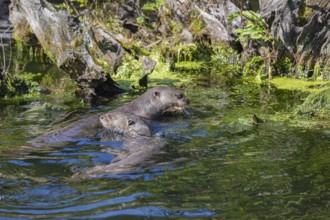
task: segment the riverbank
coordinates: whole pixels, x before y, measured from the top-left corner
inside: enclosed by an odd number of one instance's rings
[[[191,75],[201,72],[208,74],[212,72],[221,72],[225,74],[235,74],[245,77],[256,76],[260,79],[281,76],[316,79],[329,79],[329,44],[327,24],[329,4],[321,0],[316,1],[317,7],[312,2],[291,5],[283,0],[275,0],[278,4],[278,13],[272,19],[273,2],[265,1],[251,10],[236,1],[226,1],[216,4],[210,4],[204,1],[183,1],[163,0],[152,2],[113,1],[87,4],[87,2],[70,1],[41,4],[32,0],[13,1],[10,13],[10,19],[15,28],[15,38],[34,51],[42,49],[55,64],[69,75],[76,84],[76,94],[91,102],[95,97],[115,95],[122,92],[113,80],[119,75],[125,78],[136,77],[140,86],[145,86],[146,79],[153,69],[146,69],[145,60],[152,60],[152,54],[157,50],[163,62],[170,63],[170,71],[184,71]],[[32,16],[28,11],[40,11]],[[318,10],[321,6],[325,10]]]

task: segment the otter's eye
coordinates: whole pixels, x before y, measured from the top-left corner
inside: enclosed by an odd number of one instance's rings
[[[174,95],[179,99],[182,99],[184,97],[182,93],[178,93]]]
[[[130,126],[135,124],[135,122],[133,120],[129,119],[128,122],[129,127]]]
[[[104,118],[103,114],[101,117],[100,115],[100,120],[103,120]]]

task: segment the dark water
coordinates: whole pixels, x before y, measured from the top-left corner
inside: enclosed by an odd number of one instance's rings
[[[77,109],[64,120],[54,124],[53,121],[67,112],[60,110],[41,110],[42,100],[33,102],[26,106],[8,106],[0,108],[0,147],[3,149],[0,156],[0,218],[11,219],[91,219],[95,218],[106,219],[238,219],[328,219],[330,215],[330,161],[330,128],[328,122],[313,123],[305,120],[293,120],[290,111],[301,102],[301,96],[291,92],[281,91],[265,86],[239,84],[228,90],[203,88],[185,91],[191,101],[189,118],[178,115],[169,115],[165,121],[169,126],[166,132],[167,144],[159,154],[152,155],[153,163],[143,169],[134,170],[121,174],[108,175],[97,178],[71,178],[79,170],[92,167],[98,164],[109,164],[114,156],[102,151],[106,146],[100,140],[100,130],[74,143],[67,143],[60,146],[48,146],[36,149],[29,147],[26,141],[45,132],[68,124],[67,120],[73,121],[95,112],[107,111],[133,98],[129,96],[121,97],[104,106],[99,106],[92,109]],[[251,117],[253,113],[264,119],[263,123],[253,127]],[[118,146],[121,142],[114,142],[109,145]]]

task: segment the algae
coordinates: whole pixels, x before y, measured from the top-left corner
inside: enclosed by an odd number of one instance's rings
[[[328,87],[330,87],[330,82],[326,81],[314,81],[302,79],[298,79],[283,77],[276,77],[269,81],[269,82],[273,84],[278,88],[281,89],[292,90],[296,90],[304,92],[318,92]]]
[[[194,73],[201,70],[203,66],[203,62],[196,62],[184,61],[182,62],[178,62],[174,64],[175,69],[178,71],[180,71]]]
[[[322,119],[330,119],[330,88],[317,92],[311,93],[306,99],[303,104],[296,109],[296,112],[298,115],[312,117],[316,117]]]
[[[330,119],[330,83],[327,81],[312,81],[308,80],[296,79],[281,77],[277,77],[270,82],[278,88],[284,90],[292,91],[298,94],[305,94],[303,101],[304,102],[292,109],[293,115],[300,117],[314,118],[318,120]]]

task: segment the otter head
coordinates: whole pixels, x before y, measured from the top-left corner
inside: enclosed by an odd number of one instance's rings
[[[151,136],[151,131],[148,125],[139,117],[133,114],[117,111],[111,111],[107,113],[100,116],[100,120],[104,128],[108,129],[113,132],[131,136],[134,135],[147,136]]]
[[[188,98],[179,90],[171,87],[165,86],[160,86],[152,89],[154,99],[159,103],[159,105],[163,106],[163,112],[185,111],[187,106],[189,102]]]

